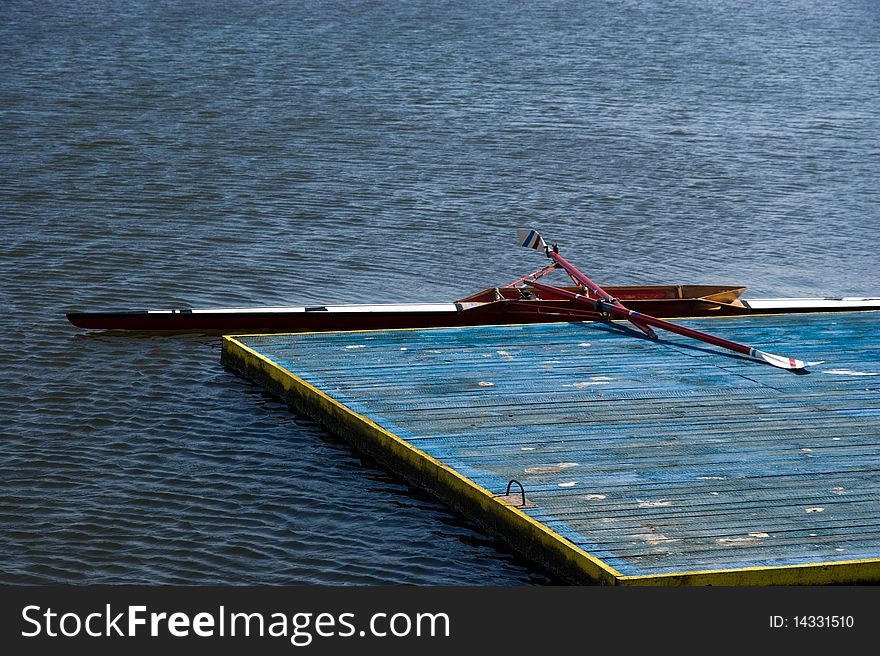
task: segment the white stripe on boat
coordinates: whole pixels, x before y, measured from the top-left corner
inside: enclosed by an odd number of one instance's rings
[[[147,310],[147,314],[233,314],[256,313],[278,314],[301,313],[380,313],[448,313],[478,305],[479,303],[404,303],[400,304],[365,304],[263,307],[171,309]],[[841,298],[782,298],[740,299],[745,307],[756,310],[825,309],[856,307],[880,307],[880,298],[872,297],[845,297]]]
[[[431,313],[456,312],[459,308],[453,303],[409,303],[407,304],[363,304],[341,305],[324,305],[288,307],[215,308],[197,309],[178,309],[148,310],[148,314],[179,314],[183,313],[202,314],[273,313],[325,313],[344,313],[355,312],[362,313],[379,312],[412,313],[418,312]]]
[[[777,309],[834,308],[861,307],[880,307],[880,298],[858,297],[844,297],[840,298],[774,298],[752,299],[739,299],[747,308],[759,310]]]

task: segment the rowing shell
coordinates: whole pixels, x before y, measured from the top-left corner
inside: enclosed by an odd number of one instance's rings
[[[518,288],[490,288],[454,303],[413,303],[195,309],[191,308],[121,311],[79,311],[67,313],[68,321],[83,329],[214,333],[247,332],[259,333],[445,327],[596,320],[599,315],[565,299],[551,300],[524,297]],[[628,308],[656,317],[734,316],[760,314],[880,310],[880,298],[797,298],[745,299],[738,296],[746,288],[733,286],[641,286],[637,287],[605,287],[607,291],[625,302]]]

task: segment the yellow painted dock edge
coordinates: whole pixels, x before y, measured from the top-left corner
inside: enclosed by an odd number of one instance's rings
[[[353,411],[292,373],[246,346],[232,336],[223,336],[222,361],[224,365],[254,381],[284,401],[295,410],[318,421],[331,431],[416,485],[427,490],[476,523],[489,533],[502,539],[524,555],[566,580],[577,583],[617,584],[620,573],[563,538],[495,495],[361,415]]]
[[[634,586],[741,586],[850,584],[880,581],[880,559],[857,560],[796,565],[680,572],[639,576],[624,575],[477,484],[360,414],[350,409],[286,369],[245,345],[234,336],[226,335],[223,339],[221,360],[223,365],[262,386],[298,412],[316,420],[332,432],[416,485],[432,493],[447,504],[549,571],[572,583]]]

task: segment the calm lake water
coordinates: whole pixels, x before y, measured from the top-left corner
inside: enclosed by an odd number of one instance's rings
[[[546,2],[277,2],[5,2],[0,5],[0,373],[0,583],[543,584],[555,582],[445,507],[402,482],[220,365],[219,337],[125,336],[78,331],[65,321],[64,310],[453,300],[481,288],[508,282],[542,264],[535,254],[514,245],[516,227],[537,226],[599,283],[735,283],[750,286],[749,296],[880,295],[880,5],[872,0]]]

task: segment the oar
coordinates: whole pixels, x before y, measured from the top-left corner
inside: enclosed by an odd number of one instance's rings
[[[738,343],[631,310],[618,303],[613,303],[611,298],[595,299],[547,284],[534,281],[525,281],[528,285],[588,306],[601,314],[607,314],[622,319],[639,322],[737,352],[751,358],[779,368],[791,370],[801,370],[808,366],[821,364],[821,362],[807,362],[766,352],[759,349]],[[528,243],[523,243],[521,238],[521,245],[536,248]],[[544,245],[549,258],[551,251]],[[535,233],[542,244],[542,239]]]
[[[517,233],[520,244],[524,247],[532,248],[536,250],[544,250],[546,255],[567,272],[576,282],[580,282],[583,286],[589,289],[600,298],[622,309],[627,309],[622,304],[589,278],[582,272],[560,255],[556,247],[551,248],[547,246],[540,234],[536,231],[527,229],[519,229]],[[645,323],[629,317],[630,322],[652,339],[658,339],[656,333]]]

